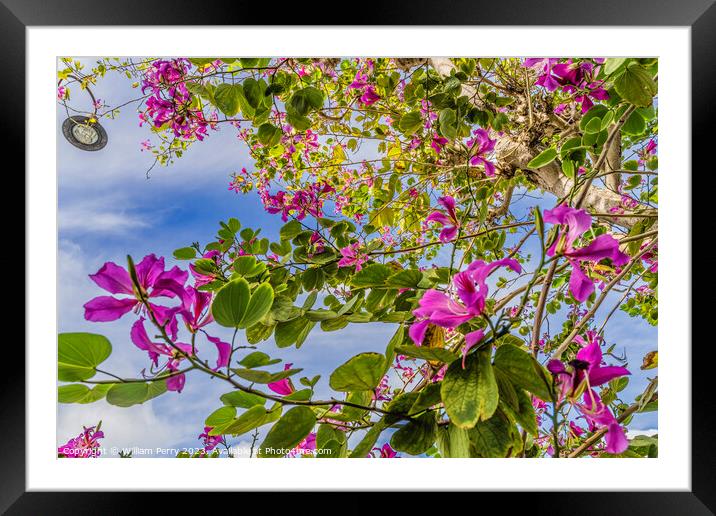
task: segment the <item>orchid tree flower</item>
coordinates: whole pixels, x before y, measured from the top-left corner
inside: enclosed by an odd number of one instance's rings
[[[495,147],[496,140],[490,138],[487,130],[480,128],[474,131],[475,138],[473,138],[467,141],[467,146],[472,149],[475,154],[469,160],[470,165],[474,166],[483,165],[486,175],[493,178],[495,174],[495,168],[494,163],[485,159],[485,155],[493,151]]]
[[[616,267],[628,263],[630,257],[619,250],[619,243],[613,236],[606,234],[600,235],[584,248],[574,248],[574,242],[587,231],[591,228],[592,218],[585,210],[572,208],[564,204],[549,210],[544,210],[544,221],[562,226],[557,238],[547,251],[548,256],[562,255],[566,257],[572,267],[572,271],[569,282],[570,291],[577,301],[583,302],[595,291],[594,282],[582,271],[581,262],[587,262],[597,263],[608,257]]]
[[[274,392],[280,395],[285,396],[289,395],[295,392],[295,388],[290,378],[285,378],[278,381],[267,384],[267,387]],[[294,363],[288,363],[284,365],[284,370],[290,370]]]
[[[528,58],[524,60],[523,66],[527,68],[532,68],[544,72],[537,79],[536,84],[545,87],[548,91],[552,92],[559,88],[560,84],[552,73],[552,68],[560,60],[556,58]]]
[[[450,196],[443,196],[438,199],[438,203],[444,208],[445,212],[438,210],[430,213],[426,219],[426,222],[436,222],[444,227],[439,236],[439,240],[444,243],[454,240],[460,227],[460,223],[456,213],[456,203],[454,198]]]
[[[189,268],[193,277],[195,278],[195,282],[194,286],[197,288],[206,284],[210,283],[216,279],[214,276],[208,275],[203,274],[198,272],[193,264],[189,264]],[[215,260],[213,261],[218,264],[218,260],[221,253],[217,250],[212,250],[202,255],[202,258]]]
[[[140,292],[136,292],[129,274],[126,269],[112,262],[106,262],[96,274],[88,276],[98,285],[112,294],[125,294],[132,297],[118,298],[111,296],[102,296],[96,297],[85,304],[85,319],[94,322],[106,322],[116,320],[133,309],[137,310],[141,309],[141,298],[167,297],[171,298],[176,297],[175,289],[180,287],[186,282],[188,275],[186,271],[181,271],[177,266],[165,272],[164,257],[158,258],[153,254],[145,256],[135,267]],[[167,321],[170,309],[149,303],[156,317],[163,323]]]
[[[99,438],[104,438],[104,433],[99,430],[101,422],[96,426],[88,427],[84,427],[82,432],[76,437],[72,438],[66,443],[58,448],[58,456],[62,458],[96,458],[100,456],[101,452],[101,446],[99,442]]]
[[[293,457],[305,455],[310,455],[314,454],[317,447],[316,442],[316,432],[310,432],[302,441],[287,454],[287,457]]]
[[[360,252],[361,245],[358,241],[341,249],[340,250],[342,257],[338,263],[338,267],[344,267],[355,266],[356,272],[360,271],[363,264],[367,261],[368,257],[365,253]]]
[[[206,451],[210,451],[214,449],[217,445],[221,443],[223,436],[221,435],[210,435],[209,433],[214,427],[209,426],[205,426],[203,433],[198,436],[198,439],[203,439],[204,449]]]
[[[377,447],[373,448],[372,452],[378,452],[377,458],[398,458],[397,452],[391,447],[389,443],[385,443],[382,447]],[[376,458],[372,453],[367,456]]]
[[[144,326],[144,317],[140,317],[133,325],[130,331],[130,337],[133,343],[139,348],[147,352],[155,367],[159,366],[158,365],[159,356],[167,356],[166,368],[169,372],[173,373],[179,370],[179,365],[184,358],[183,354],[191,356],[193,351],[191,345],[179,342],[175,342],[173,347],[167,344],[152,342],[148,335]],[[168,390],[172,391],[181,392],[184,386],[186,379],[184,373],[173,375],[166,380]]]
[[[554,375],[556,381],[560,388],[560,399],[568,399],[593,427],[607,427],[606,439],[607,447],[607,452],[614,454],[623,452],[628,446],[624,430],[605,404],[601,400],[593,388],[606,383],[613,379],[632,374],[625,367],[615,366],[602,366],[602,353],[598,342],[594,340],[577,352],[576,358],[565,365],[559,360],[550,360],[547,365],[547,369]],[[583,402],[578,401],[580,395],[583,395]]]
[[[521,266],[515,259],[505,258],[488,264],[481,260],[473,261],[466,270],[458,273],[453,277],[452,288],[457,297],[432,289],[427,290],[419,302],[419,307],[412,312],[417,320],[410,326],[408,334],[416,345],[421,346],[430,323],[445,328],[454,328],[477,317],[483,313],[489,291],[486,281],[490,273],[498,267],[506,266],[516,272],[521,272]],[[463,366],[466,353],[484,337],[482,330],[476,330],[465,335],[466,344],[463,354]]]

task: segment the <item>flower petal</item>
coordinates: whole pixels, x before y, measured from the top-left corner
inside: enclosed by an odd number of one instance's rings
[[[119,266],[112,262],[106,262],[95,275],[88,275],[97,285],[113,294],[128,294],[133,295],[132,284],[127,270]]]
[[[137,303],[136,299],[128,298],[120,299],[109,296],[100,296],[91,300],[84,305],[85,313],[85,319],[94,322],[105,322],[117,320],[122,316],[130,311]]]
[[[409,328],[408,333],[410,337],[416,346],[420,346],[424,339],[426,331],[430,321],[426,319],[426,320],[414,322]]]
[[[463,349],[462,358],[462,368],[465,369],[465,362],[467,354],[471,348],[475,346],[484,336],[483,330],[475,330],[475,331],[465,334],[465,345]]]
[[[606,452],[613,454],[618,454],[626,451],[629,445],[624,429],[617,423],[613,423],[608,426],[608,430],[606,434]]]
[[[231,351],[231,344],[222,341],[218,338],[207,335],[207,339],[215,345],[217,349],[218,355],[216,366],[214,370],[218,370],[219,368],[226,367],[229,363],[229,358]]]
[[[589,380],[591,386],[599,386],[615,378],[632,374],[625,367],[615,366],[607,366],[605,367],[597,367],[589,371]]]
[[[593,282],[582,270],[578,262],[570,260],[572,267],[572,271],[569,282],[570,290],[575,299],[580,302],[584,302],[595,290]]]

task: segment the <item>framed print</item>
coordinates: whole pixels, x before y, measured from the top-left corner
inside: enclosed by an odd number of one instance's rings
[[[575,4],[557,5],[559,16],[520,2],[459,5],[430,16],[411,3],[409,19],[390,13],[370,27],[359,11],[349,25],[246,26],[240,22],[258,6],[214,19],[213,11],[154,2],[116,10],[79,1],[33,9],[32,3],[4,2],[3,15],[9,120],[5,145],[26,149],[26,329],[24,369],[16,352],[5,376],[2,408],[5,451],[1,508],[11,514],[112,513],[143,491],[330,491],[522,491],[511,503],[533,510],[603,514],[613,505],[638,513],[710,514],[714,510],[708,356],[692,337],[691,285],[692,161],[708,148],[716,9],[708,2],[690,1],[672,12],[659,4],[586,6],[589,26]],[[290,22],[316,24],[302,14]]]

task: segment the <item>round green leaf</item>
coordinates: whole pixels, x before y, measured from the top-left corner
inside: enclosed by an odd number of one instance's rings
[[[242,414],[231,423],[223,428],[223,434],[239,435],[243,434],[268,422],[268,411],[261,405],[255,405]]]
[[[212,314],[216,322],[222,326],[233,328],[239,327],[242,320],[246,313],[250,298],[250,293],[247,281],[243,278],[239,278],[231,281],[220,289],[217,293],[211,307]]]
[[[261,320],[270,311],[274,298],[274,293],[273,289],[269,283],[263,283],[256,288],[251,297],[244,316],[240,324],[240,328],[245,328],[250,327]]]
[[[498,388],[490,360],[489,353],[485,351],[472,354],[467,357],[464,370],[461,361],[454,361],[447,369],[441,388],[441,397],[449,417],[453,424],[461,428],[473,428],[479,419],[486,420],[496,411],[499,399]]]
[[[177,249],[173,252],[173,256],[177,259],[182,260],[188,260],[196,258],[196,250],[192,247],[185,247]]]
[[[221,112],[230,117],[236,115],[239,109],[239,99],[241,86],[223,83],[216,87],[214,94],[214,102],[216,106]]]
[[[105,336],[88,333],[63,333],[58,335],[58,380],[63,381],[78,381],[87,380],[95,375],[95,367],[108,358],[112,350],[109,340]]]
[[[106,395],[107,402],[110,404],[123,407],[129,407],[134,405],[143,403],[166,392],[167,390],[166,381],[156,381],[147,383],[141,382],[131,382],[114,384],[109,390]]]
[[[642,66],[635,62],[630,62],[619,75],[615,78],[614,87],[621,97],[631,103],[637,106],[646,107],[651,106],[654,96],[657,92],[657,86],[650,73]]]
[[[422,117],[420,113],[416,111],[412,111],[403,115],[399,122],[398,127],[402,133],[408,136],[412,135],[422,127],[423,123]]]
[[[375,389],[382,377],[385,364],[385,356],[378,353],[362,353],[355,356],[337,368],[331,375],[329,379],[329,384],[331,388],[337,391],[349,392],[354,391],[366,391]]]
[[[298,406],[291,409],[283,415],[269,431],[266,437],[260,447],[258,457],[283,457],[310,433],[316,423],[316,418],[313,412],[310,408],[303,406]]]
[[[551,381],[542,366],[529,354],[525,351],[511,344],[503,344],[497,348],[494,361],[495,367],[507,376],[514,385],[521,387],[544,401],[552,400]]]
[[[556,158],[557,154],[555,147],[550,147],[540,153],[536,156],[528,163],[527,168],[533,169],[537,169],[543,167],[552,162]]]

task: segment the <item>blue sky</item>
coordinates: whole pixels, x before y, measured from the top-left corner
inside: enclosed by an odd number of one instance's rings
[[[106,260],[124,264],[129,253],[137,260],[149,253],[165,256],[168,267],[177,263],[186,269],[186,262],[174,262],[171,251],[195,241],[206,243],[217,229],[218,221],[237,216],[245,227],[261,228],[263,235],[275,240],[282,223],[279,216],[266,215],[256,194],[238,195],[227,189],[230,173],[252,166],[244,146],[229,127],[211,133],[205,142],[194,145],[171,167],[154,167],[148,180],[145,173],[154,160],[150,154],[140,151],[140,142],[151,136],[146,127],[140,128],[132,105],[125,108],[117,119],[102,121],[110,139],[107,146],[99,152],[81,152],[63,139],[60,127],[67,114],[61,105],[57,112],[58,213],[58,327],[60,332],[84,331],[105,334],[113,344],[113,353],[103,368],[126,377],[136,376],[150,364],[147,355],[129,341],[129,329],[135,318],[128,316],[112,323],[91,323],[84,320],[82,304],[103,292],[86,276],[97,271]],[[128,408],[112,407],[103,400],[90,405],[59,405],[57,437],[59,445],[85,427],[102,420],[108,457],[114,448],[199,447],[204,418],[221,405],[218,397],[229,388],[201,375],[191,375],[182,394],[171,392],[145,404]],[[318,396],[328,396],[327,379],[332,369],[360,351],[382,351],[395,328],[391,324],[352,325],[331,334],[315,329],[299,352],[293,348],[278,351],[272,341],[262,343],[258,349],[305,369],[302,376],[324,375],[317,388]],[[617,354],[626,349],[634,376],[623,398],[628,402],[646,385],[645,374],[637,368],[644,353],[656,348],[656,328],[618,313],[613,320],[606,339],[617,344]],[[127,78],[109,75],[93,89],[95,96],[115,106],[138,96]],[[637,430],[656,429],[656,416],[652,413],[636,416],[630,428]],[[87,108],[89,103],[82,91],[72,91],[72,106]],[[231,333],[218,327],[213,333],[230,341]],[[239,447],[249,443],[249,435],[238,438]],[[535,204],[534,198],[523,202]]]

